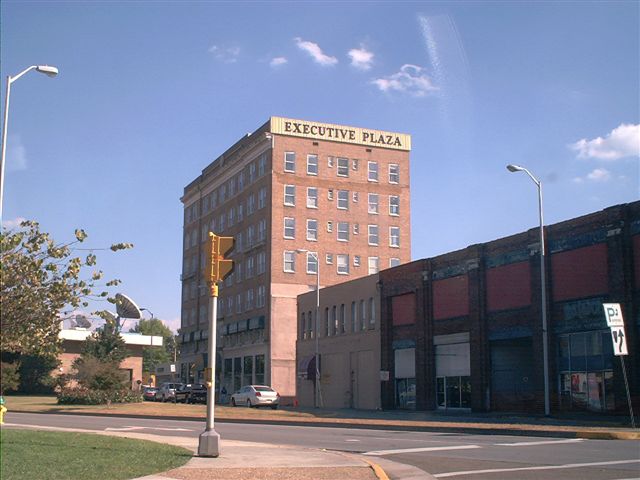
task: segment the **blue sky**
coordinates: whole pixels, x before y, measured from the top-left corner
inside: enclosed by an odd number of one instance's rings
[[[134,250],[97,257],[107,276],[124,280],[120,290],[175,328],[179,327],[183,188],[208,164],[245,133],[253,131],[272,115],[411,133],[413,146],[411,156],[412,258],[433,256],[537,226],[536,186],[524,174],[511,174],[504,168],[509,162],[526,166],[544,182],[546,223],[553,223],[639,198],[640,86],[640,8],[638,2],[191,2],[45,2],[4,0],[1,4],[1,64],[3,104],[6,75],[14,75],[31,64],[52,64],[61,70],[53,80],[32,71],[12,85],[3,221],[8,225],[20,218],[36,219],[59,240],[70,239],[75,228],[85,228],[90,246],[100,247],[123,241],[135,243]]]

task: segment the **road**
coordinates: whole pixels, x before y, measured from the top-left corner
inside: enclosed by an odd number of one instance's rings
[[[492,480],[503,479],[531,480],[536,479],[621,480],[640,479],[640,441],[564,439],[559,438],[405,431],[368,429],[227,423],[216,423],[216,429],[224,439],[300,446],[361,453],[373,460],[384,459],[417,467],[439,478]],[[9,425],[31,425],[83,429],[90,431],[134,431],[148,434],[197,437],[204,428],[204,421],[167,420],[135,418],[15,413],[10,412],[5,420]]]

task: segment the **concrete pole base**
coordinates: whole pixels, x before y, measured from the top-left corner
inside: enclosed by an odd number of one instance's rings
[[[220,435],[214,430],[208,430],[199,435],[199,440],[198,455],[205,457],[218,457],[220,454]]]

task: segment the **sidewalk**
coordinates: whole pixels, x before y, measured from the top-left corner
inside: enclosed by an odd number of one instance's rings
[[[361,480],[389,480],[383,469],[359,456],[322,450],[227,440],[222,439],[221,444],[221,455],[216,458],[210,458],[194,456],[185,466],[169,471],[143,477],[133,480],[243,480],[249,478],[256,480],[331,480],[338,479]],[[179,446],[197,452],[198,438],[172,437],[125,432],[110,432],[105,434],[154,441]],[[424,479],[433,478],[425,474]]]

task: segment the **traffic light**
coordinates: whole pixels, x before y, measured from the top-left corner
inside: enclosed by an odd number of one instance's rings
[[[206,280],[212,284],[222,281],[226,278],[233,272],[234,264],[233,260],[224,257],[234,248],[234,238],[219,236],[209,231],[210,244],[208,264],[209,262],[208,274]]]

